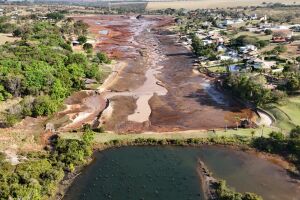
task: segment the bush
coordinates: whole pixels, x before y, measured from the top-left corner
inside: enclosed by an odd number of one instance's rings
[[[93,45],[89,43],[85,43],[83,46],[83,49],[86,51],[93,49]]]
[[[78,37],[78,42],[81,44],[83,44],[87,42],[87,37],[82,35]]]
[[[291,130],[290,135],[290,137],[296,139],[300,139],[300,126],[296,126],[295,128]]]
[[[47,116],[52,114],[56,112],[58,108],[59,104],[57,101],[51,99],[48,95],[43,95],[45,96],[39,96],[34,100],[33,105],[32,116],[36,117],[39,116]]]
[[[278,132],[272,131],[269,136],[270,136],[270,138],[277,140],[283,140],[284,138],[284,134],[280,132]]]
[[[22,33],[22,30],[19,28],[18,28],[14,30],[12,34],[14,37],[21,37]]]
[[[272,34],[272,30],[268,29],[267,29],[263,32],[267,35],[271,35]]]
[[[99,52],[96,54],[96,58],[94,60],[95,62],[100,63],[110,64],[111,62],[111,61],[105,53]]]
[[[9,114],[9,113],[5,115],[5,126],[7,127],[11,127],[15,125],[16,123],[20,121],[20,116],[17,114]]]
[[[64,14],[63,14],[60,12],[51,12],[53,13],[48,13],[46,16],[47,18],[57,20],[61,20],[65,17]]]

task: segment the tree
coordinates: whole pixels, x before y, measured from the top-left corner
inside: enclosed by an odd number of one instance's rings
[[[77,38],[79,39],[77,39],[80,44],[83,44],[87,42],[87,37],[83,35],[82,35]]]
[[[290,137],[294,139],[300,139],[300,126],[296,126],[296,127],[292,129],[290,133]]]
[[[77,21],[74,23],[74,31],[76,35],[86,35],[87,33],[87,32],[89,25],[84,22],[81,20]]]
[[[82,138],[83,142],[86,144],[90,145],[94,139],[95,133],[91,130],[87,130],[83,133]]]
[[[98,63],[102,63],[109,64],[111,63],[111,61],[106,54],[102,52],[98,52],[96,55],[96,57],[94,61]]]
[[[60,20],[61,20],[65,17],[64,14],[63,14],[60,12],[51,12],[53,13],[48,13],[46,16],[47,18],[59,21]]]
[[[12,34],[14,38],[15,37],[21,37],[22,33],[22,32],[21,28],[18,28],[14,30]]]
[[[299,77],[298,77],[294,75],[293,75],[287,80],[286,87],[289,91],[294,91],[299,90],[300,86],[300,82]]]
[[[275,140],[283,140],[284,138],[284,134],[280,132],[278,132],[272,131],[269,136],[271,136],[269,137]]]
[[[252,45],[257,45],[258,40],[259,41],[257,37],[245,35],[242,35],[238,37],[237,38],[232,40],[231,43],[232,45],[237,46]]]
[[[32,114],[34,117],[41,116],[47,116],[52,114],[56,112],[58,108],[59,105],[58,102],[51,100],[51,98],[49,96],[45,95],[43,96],[39,96],[34,100],[33,105],[33,109]]]
[[[8,92],[5,90],[4,86],[0,84],[0,101],[3,101],[11,97],[12,95]]]
[[[52,86],[51,91],[51,98],[57,100],[64,100],[62,99],[66,98],[69,93],[69,92],[67,88],[63,86],[62,82],[58,79],[56,79]]]
[[[93,49],[93,45],[89,43],[85,43],[83,46],[83,48],[85,51],[89,51]]]
[[[268,29],[267,29],[263,32],[267,35],[271,35],[272,34],[272,30]]]

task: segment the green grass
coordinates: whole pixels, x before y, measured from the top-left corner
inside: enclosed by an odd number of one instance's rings
[[[238,32],[239,33],[233,35],[233,38],[236,38],[242,35],[252,36],[256,37],[260,40],[271,40],[272,36],[270,35],[265,35],[264,33],[260,34],[255,33],[247,31],[242,31]]]
[[[288,99],[288,101],[283,104],[274,104],[268,105],[265,109],[270,112],[274,115],[277,121],[275,125],[276,126],[281,129],[282,129],[283,132],[288,132],[297,125],[300,125],[300,97],[292,97]]]
[[[215,66],[213,67],[208,67],[209,71],[214,72],[227,72],[227,68],[223,66]]]
[[[230,129],[226,131],[224,130],[218,130],[214,133],[213,131],[199,131],[199,130],[176,132],[166,132],[158,133],[150,132],[146,133],[120,134],[110,132],[100,133],[96,133],[94,141],[99,144],[103,144],[103,143],[112,141],[113,140],[133,140],[138,138],[149,139],[147,138],[158,139],[179,139],[198,138],[219,137],[223,136],[232,137],[236,136],[243,137],[252,137],[251,131],[254,131],[254,136],[259,137],[263,132],[263,136],[267,137],[271,131],[277,130],[279,129],[269,127],[261,128],[263,127],[255,129],[240,129],[236,130]],[[79,139],[82,133],[72,133],[68,132],[66,133],[61,133],[60,136],[65,139]]]

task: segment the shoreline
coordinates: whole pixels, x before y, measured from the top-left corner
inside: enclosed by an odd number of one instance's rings
[[[228,143],[222,142],[224,143],[212,142],[208,140],[203,140],[198,144],[187,144],[189,143],[181,144],[173,144],[167,143],[155,144],[151,144],[149,141],[147,145],[144,141],[135,141],[137,140],[129,141],[123,140],[122,143],[116,143],[112,142],[108,144],[93,144],[93,154],[107,150],[110,149],[137,146],[144,147],[142,146],[161,147],[192,147],[196,148],[203,147],[212,146],[231,149],[231,150],[240,151],[253,155],[259,158],[267,161],[287,171],[287,176],[298,183],[300,183],[300,173],[296,169],[295,165],[289,162],[283,157],[279,155],[275,154],[265,153],[267,152],[261,152],[251,147],[246,144],[238,143],[234,144]],[[62,199],[72,185],[76,179],[83,171],[83,170],[94,162],[95,162],[95,157],[92,155],[88,161],[84,165],[80,166],[73,172],[66,174],[65,177],[58,187],[56,195],[52,199]],[[205,180],[200,180],[201,182],[206,180],[206,185],[203,189],[204,194],[207,194],[207,196],[214,195],[214,192],[211,192],[209,183],[211,183],[216,179],[211,176],[208,169],[203,162],[198,160],[197,172],[201,178],[205,171]],[[181,142],[187,142],[184,138]]]

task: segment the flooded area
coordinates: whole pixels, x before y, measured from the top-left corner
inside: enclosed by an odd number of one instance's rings
[[[104,126],[106,130],[124,133],[126,132],[163,131],[194,130],[215,129],[229,127],[235,127],[238,119],[253,119],[253,112],[236,102],[229,96],[227,96],[215,88],[213,81],[202,75],[193,72],[193,64],[194,58],[192,53],[182,45],[178,43],[178,36],[167,29],[174,21],[171,17],[155,16],[146,16],[138,19],[133,16],[79,16],[73,18],[76,20],[82,20],[90,25],[90,31],[97,40],[96,50],[100,51],[104,51],[119,62],[125,63],[122,69],[118,68],[115,70],[114,80],[105,87],[98,88],[102,97],[109,100],[108,111],[104,111],[99,120],[100,125]]]
[[[253,192],[259,194],[266,200],[299,200],[300,192],[299,186],[288,176],[286,171],[278,166],[254,155],[243,152],[221,147],[209,146],[204,146],[200,147],[125,147],[107,150],[95,153],[95,161],[84,170],[76,179],[74,183],[66,194],[63,200],[106,199],[113,199],[117,200],[130,199],[170,199],[174,200],[191,199],[204,199],[200,178],[197,173],[198,159],[202,160],[212,173],[214,177],[226,180],[228,185],[239,192]]]

